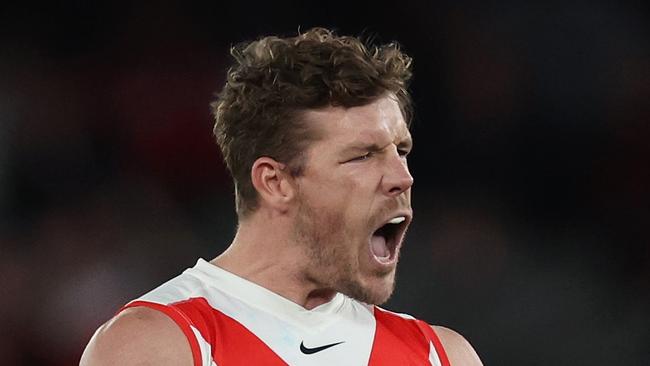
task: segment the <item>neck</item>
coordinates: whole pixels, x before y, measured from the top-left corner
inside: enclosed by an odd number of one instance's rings
[[[306,276],[303,268],[308,261],[303,249],[299,244],[291,241],[290,225],[283,225],[272,220],[263,220],[253,217],[241,222],[233,241],[227,250],[211,261],[212,264],[265,288],[309,310],[332,300],[337,293],[334,289],[320,287]]]

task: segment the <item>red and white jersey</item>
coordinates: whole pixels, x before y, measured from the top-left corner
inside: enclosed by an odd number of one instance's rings
[[[161,311],[174,320],[188,339],[196,366],[267,365],[366,365],[375,366],[418,365],[449,366],[449,362],[439,339],[429,324],[407,315],[390,312],[375,306],[362,303],[341,294],[336,295],[330,302],[308,310],[262,287],[199,259],[196,265],[138,299],[127,304],[124,308],[143,306]]]

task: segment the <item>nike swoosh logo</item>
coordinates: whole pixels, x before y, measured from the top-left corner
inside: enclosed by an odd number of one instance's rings
[[[337,345],[344,343],[344,341],[334,343],[317,347],[313,348],[309,348],[305,346],[303,342],[301,342],[300,347],[301,352],[305,354],[313,354],[324,350]]]

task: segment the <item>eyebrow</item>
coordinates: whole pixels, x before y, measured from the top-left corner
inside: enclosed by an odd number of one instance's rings
[[[365,151],[374,152],[380,151],[385,148],[374,143],[364,144],[366,143],[359,143],[345,148],[342,150],[342,154]],[[404,139],[397,144],[397,147],[402,149],[406,148],[408,149],[412,148],[413,143],[412,139],[409,137]]]
[[[358,145],[349,146],[343,149],[342,153],[354,152],[367,151],[377,151],[381,150],[381,147],[376,144],[356,144]]]

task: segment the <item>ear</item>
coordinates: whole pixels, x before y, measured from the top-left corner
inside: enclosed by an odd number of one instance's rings
[[[292,178],[285,164],[279,162],[269,157],[259,157],[253,164],[251,171],[251,179],[252,183],[259,195],[261,206],[267,205],[284,213],[288,210],[289,204],[294,197],[296,192],[292,182]]]

